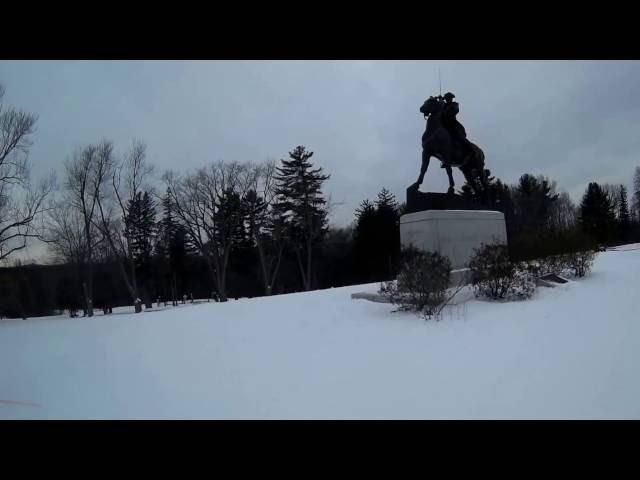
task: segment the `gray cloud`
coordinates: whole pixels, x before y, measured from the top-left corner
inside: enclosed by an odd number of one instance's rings
[[[442,71],[443,91],[454,91],[461,105],[460,117],[471,139],[484,149],[490,170],[505,181],[513,182],[524,172],[549,175],[577,201],[590,180],[629,184],[634,167],[640,163],[637,153],[640,147],[640,62],[516,61],[334,61],[266,61],[48,62],[0,62],[0,80],[7,88],[6,101],[39,114],[38,129],[31,155],[35,174],[61,168],[64,160],[77,146],[106,137],[114,140],[121,151],[136,137],[147,141],[151,157],[160,169],[190,169],[216,159],[257,161],[285,157],[294,146],[302,144],[315,152],[314,160],[332,175],[326,190],[338,204],[332,222],[343,226],[352,220],[354,210],[363,198],[373,198],[384,185],[403,200],[405,188],[417,178],[420,159],[420,137],[425,125],[418,109],[424,99],[438,90],[438,68]],[[434,160],[422,189],[446,190],[446,174]],[[463,177],[456,172],[456,181],[460,186]]]

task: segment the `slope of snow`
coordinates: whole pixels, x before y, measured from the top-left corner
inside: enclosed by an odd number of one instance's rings
[[[608,251],[626,251],[639,250],[640,248],[640,244],[625,244],[627,245],[623,245],[611,247],[607,248]]]
[[[0,321],[0,418],[231,418],[590,418],[640,418],[640,249],[599,253],[591,276],[551,289],[542,287],[530,301],[497,304],[474,299],[467,290],[445,312],[442,320],[427,322],[411,314],[394,312],[391,305],[350,299],[351,292],[377,290],[376,284],[215,304],[186,305],[161,311],[82,318],[53,317],[23,321]]]

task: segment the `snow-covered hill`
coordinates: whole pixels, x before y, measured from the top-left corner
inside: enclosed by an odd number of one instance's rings
[[[378,284],[213,304],[188,305],[161,311],[82,318],[52,317],[22,321],[0,321],[0,418],[256,418],[640,418],[640,252],[639,245],[599,254],[591,276],[551,289],[542,287],[530,301],[507,303],[491,303],[474,299],[465,291],[439,322],[422,320],[412,314],[394,312],[391,305],[350,299],[351,292],[376,290]]]

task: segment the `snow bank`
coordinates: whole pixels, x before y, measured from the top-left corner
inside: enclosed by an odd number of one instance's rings
[[[599,253],[592,276],[552,288],[540,288],[532,300],[512,303],[491,303],[473,299],[469,291],[462,292],[457,304],[446,309],[442,321],[429,323],[410,313],[392,312],[392,305],[350,299],[351,292],[376,291],[376,284],[231,302],[198,304],[142,313],[82,318],[53,317],[23,321],[0,321],[0,418],[144,419],[223,418],[640,418],[640,301],[637,297],[640,274],[640,249]]]

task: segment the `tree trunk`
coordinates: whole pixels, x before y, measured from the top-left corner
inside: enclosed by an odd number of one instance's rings
[[[312,244],[310,240],[307,243],[307,274],[306,289],[307,291],[311,290],[312,280]]]
[[[216,287],[217,292],[220,302],[226,301],[226,295],[223,291],[223,287],[221,287],[221,280],[219,270],[219,268],[214,268],[210,255],[205,255],[206,264],[210,274],[212,280]]]
[[[229,257],[231,248],[229,246],[224,249],[222,264],[222,268],[219,268],[218,271],[220,279],[219,285],[220,299],[221,302],[225,302],[229,299],[227,298],[226,285],[226,275]]]
[[[146,286],[142,286],[142,298],[144,302],[145,308],[146,309],[152,309],[153,307],[151,297],[148,290]]]
[[[214,257],[215,262],[216,266],[214,276],[217,287],[219,298],[219,302],[226,302],[228,299],[226,289],[226,273],[230,251],[230,246],[226,246],[224,250],[222,259],[220,260],[219,256]],[[212,268],[211,264],[209,268]]]
[[[85,238],[87,250],[86,253],[87,262],[85,283],[83,281],[83,288],[85,299],[86,316],[93,317],[93,304],[92,300],[93,290],[93,251],[90,234],[90,223],[87,217],[86,213],[84,213],[85,229]],[[82,212],[85,212],[84,207]]]
[[[267,265],[265,253],[261,243],[256,238],[256,242],[261,266],[265,295],[270,296],[272,295],[273,287],[276,280],[281,262],[283,247],[279,245],[279,248],[275,266],[272,271]]]
[[[280,245],[276,262],[276,264],[272,273],[271,280],[268,286],[267,295],[272,295],[273,288],[280,268],[282,255],[284,246]]]
[[[219,296],[219,301],[221,302],[225,302],[229,299],[227,299],[226,290],[223,278],[222,279],[222,274],[220,271],[220,269],[216,269],[216,282],[218,286],[217,288]]]
[[[137,286],[137,278],[134,259],[129,254],[128,260],[130,265],[131,273],[131,288],[132,296],[135,297],[133,301],[140,298],[141,294]]]
[[[84,297],[85,301],[85,309],[87,316],[92,317],[93,315],[93,306],[91,297],[90,293],[90,289],[91,287],[87,285],[87,282],[83,282],[82,286],[83,286]]]
[[[123,259],[116,257],[120,272],[126,287],[129,292],[135,307],[135,313],[141,313],[142,309],[141,303],[137,301],[139,297],[136,284],[135,286],[135,271],[132,271],[132,278],[134,283],[131,282],[127,274],[123,263]],[[132,260],[129,264],[133,264]],[[137,305],[138,302],[141,305]]]
[[[258,253],[259,260],[260,262],[263,280],[264,289],[267,296],[271,295],[271,287],[267,270],[265,255],[260,241],[256,237],[256,242]]]
[[[174,271],[173,276],[173,278],[171,286],[172,302],[172,306],[177,306],[177,286],[176,275]]]
[[[86,316],[92,317],[94,312],[93,311],[93,301],[92,297],[93,293],[93,264],[91,260],[87,265],[86,279],[83,284],[83,288],[85,296]]]
[[[105,236],[113,253],[115,254],[119,270],[126,287],[130,294],[135,307],[135,313],[140,313],[142,309],[141,305],[138,305],[139,293],[138,293],[134,259],[133,260],[129,246],[124,254],[116,246],[114,241],[109,231],[105,227]],[[104,227],[106,224],[101,204],[98,203]],[[131,273],[131,277],[130,279],[125,267],[124,262],[127,262]]]
[[[296,258],[301,276],[304,290],[309,292],[309,287],[307,279],[307,276],[305,272],[304,266],[302,262],[300,249],[297,246],[295,249]]]

